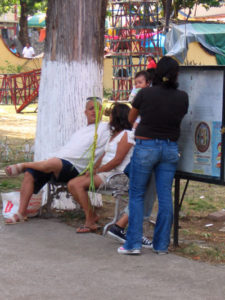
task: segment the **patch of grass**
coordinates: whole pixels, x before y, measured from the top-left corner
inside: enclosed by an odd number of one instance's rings
[[[202,214],[208,214],[208,212],[220,210],[224,208],[225,208],[224,195],[224,186],[217,185],[213,184],[204,183],[200,182],[190,181],[188,188],[185,195],[182,207],[182,212],[184,212],[187,216],[187,212],[188,212],[192,215],[196,212],[200,212],[202,216]],[[181,193],[183,189],[186,182],[185,180],[181,180]],[[201,198],[202,196],[206,197],[202,199]]]
[[[20,187],[20,183],[14,183],[9,180],[3,180],[0,184],[0,191],[8,191],[14,189],[19,189]]]
[[[190,244],[185,247],[180,249],[182,253],[189,256],[189,255],[194,256],[199,255],[200,253],[200,249],[198,245],[194,243],[192,243]]]
[[[221,260],[225,261],[225,253],[222,253],[220,249],[217,247],[213,248],[206,248],[205,250],[205,254],[208,255],[206,256],[210,258],[210,260],[223,261]]]
[[[212,235],[212,234],[208,232],[204,232],[200,234],[203,238],[207,239],[211,237]]]
[[[20,189],[21,184],[23,177],[23,175],[20,175],[20,176],[13,178],[4,178],[0,179],[0,192],[9,192],[13,190],[17,190]]]
[[[190,234],[190,230],[188,229],[181,229],[180,232],[181,233],[185,236],[188,236]]]
[[[216,210],[216,206],[210,201],[206,199],[187,199],[187,202],[191,209],[197,211],[207,211],[209,212],[214,211]]]
[[[195,243],[191,243],[187,245],[183,245],[179,248],[177,248],[175,252],[183,256],[190,257],[195,260],[200,260],[209,262],[214,263],[225,263],[225,253],[224,249],[220,246],[209,245],[207,246],[199,245]]]

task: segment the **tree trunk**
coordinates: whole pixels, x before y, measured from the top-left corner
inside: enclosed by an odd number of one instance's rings
[[[165,16],[166,20],[165,31],[167,32],[169,31],[169,27],[170,13],[171,8],[172,0],[167,0],[166,3],[166,14]]]
[[[186,8],[184,7],[189,7],[184,4],[186,3],[180,0],[175,0],[173,3],[174,16],[175,20],[178,16],[178,12],[182,7]]]
[[[170,5],[170,9],[169,12],[170,10],[170,15],[171,15],[174,9],[174,5],[175,1],[169,0],[170,1],[166,0],[161,0],[162,7],[163,9],[162,8],[162,13],[163,17],[167,18],[166,17],[166,12],[168,5]]]
[[[163,13],[163,17],[165,17],[166,13],[166,2],[168,1],[164,0],[161,0],[161,3],[163,8],[162,13]]]
[[[44,158],[50,153],[58,149],[67,142],[73,132],[77,130],[87,122],[84,114],[86,98],[90,96],[98,96],[102,97],[103,91],[103,84],[102,80],[103,70],[104,28],[107,0],[49,0],[47,14],[47,35],[45,49],[45,57],[43,62],[41,80],[39,93],[38,116],[37,129],[35,145],[35,160],[39,160]]]
[[[20,0],[21,12],[21,14],[19,22],[20,28],[19,35],[19,39],[23,46],[25,46],[28,41],[29,43],[28,28],[28,21],[27,23],[28,12],[27,5],[25,0]]]

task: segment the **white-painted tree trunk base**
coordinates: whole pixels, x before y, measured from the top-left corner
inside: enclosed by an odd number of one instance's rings
[[[103,92],[102,71],[101,66],[92,60],[88,60],[85,62],[60,62],[43,60],[40,86],[39,93],[37,127],[35,143],[35,151],[34,160],[39,161],[44,159],[54,152],[61,148],[70,138],[72,134],[86,124],[86,118],[84,113],[87,97],[94,96],[102,97]],[[43,193],[43,203],[46,203],[46,193]],[[100,206],[102,203],[101,196],[96,204]]]

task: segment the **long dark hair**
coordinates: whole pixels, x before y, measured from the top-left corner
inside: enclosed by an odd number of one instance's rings
[[[126,129],[131,130],[132,126],[129,122],[128,120],[128,116],[130,109],[128,105],[120,103],[115,103],[117,104],[113,104],[113,106],[111,109],[111,120],[109,124],[111,133],[112,135],[116,132],[119,132]]]
[[[153,81],[153,85],[161,85],[167,88],[172,88],[176,89],[178,86],[177,79],[179,68],[179,66],[176,60],[175,60],[171,57],[167,56],[163,56],[159,61],[155,72],[155,76]]]

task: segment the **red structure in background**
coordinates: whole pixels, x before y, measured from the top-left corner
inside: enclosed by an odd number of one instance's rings
[[[10,102],[15,105],[16,112],[19,113],[27,106],[31,103],[38,97],[39,85],[40,81],[41,69],[37,69],[32,71],[18,74],[8,74],[0,75],[0,104],[9,104]]]
[[[112,100],[117,101],[124,101],[128,100],[132,87],[135,74],[141,70],[146,69],[147,63],[147,54],[151,53],[158,59],[162,54],[162,50],[159,44],[160,25],[158,18],[158,2],[155,0],[146,0],[142,1],[132,0],[127,1],[111,0],[109,2],[110,9],[111,27],[105,37],[110,49],[112,60],[113,58],[113,81]]]

